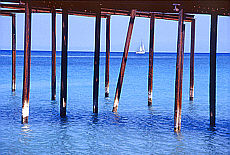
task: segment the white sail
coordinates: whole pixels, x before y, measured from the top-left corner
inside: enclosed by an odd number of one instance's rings
[[[142,47],[141,45],[139,51],[142,51],[143,50]]]
[[[136,54],[144,54],[145,53],[144,44],[141,42],[139,49],[139,51],[136,51]]]
[[[145,52],[144,45],[143,43],[142,46],[142,51]]]

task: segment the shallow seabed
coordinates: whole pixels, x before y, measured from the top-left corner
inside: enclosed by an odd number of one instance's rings
[[[30,109],[29,123],[21,125],[21,107],[23,64],[23,52],[17,51],[17,58],[16,93],[11,93],[11,56],[10,51],[0,51],[0,68],[1,72],[0,81],[0,117],[1,121],[0,126],[0,154],[61,154],[65,153],[70,154],[230,154],[230,108],[229,104],[230,98],[230,54],[217,54],[217,107],[216,128],[209,128],[209,54],[195,54],[195,97],[193,102],[189,102],[189,55],[185,53],[184,68],[183,93],[182,116],[182,128],[179,134],[174,133],[173,128],[174,95],[176,54],[154,54],[154,62],[153,107],[147,107],[148,54],[140,55],[133,53],[129,53],[118,111],[116,114],[111,112],[119,72],[122,53],[111,53],[110,68],[110,98],[104,98],[104,85],[105,53],[101,53],[100,66],[100,72],[99,111],[98,115],[92,113],[92,90],[93,68],[93,53],[79,53],[69,52],[68,65],[68,87],[67,118],[60,118],[59,113],[60,75],[60,52],[57,53],[57,101],[51,101],[51,91],[50,87],[51,83],[51,52],[32,52],[31,66]]]

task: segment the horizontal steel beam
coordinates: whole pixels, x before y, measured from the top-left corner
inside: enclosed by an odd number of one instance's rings
[[[12,16],[12,14],[10,13],[0,13],[0,16]]]
[[[94,12],[96,11],[98,7],[105,8],[110,8],[115,9],[126,10],[131,11],[132,9],[136,9],[140,11],[152,12],[154,11],[166,13],[176,13],[174,5],[179,4],[178,8],[179,7],[184,9],[185,13],[198,14],[208,14],[215,13],[219,15],[230,15],[230,1],[228,0],[220,0],[216,1],[212,0],[182,0],[178,1],[166,0],[122,0],[111,1],[113,0],[108,1],[94,0],[96,1],[88,0],[36,0],[30,1],[32,7],[36,7],[49,8],[53,7],[61,9],[64,8],[68,9],[68,11],[78,9],[83,9],[80,11],[86,10],[89,12]],[[29,0],[1,0],[1,2],[12,2],[16,3],[23,4]]]
[[[14,9],[12,10],[0,10],[0,13],[24,13],[25,8],[23,4],[1,4],[1,6],[0,7],[5,8]],[[101,12],[102,18],[105,18],[110,15],[125,15],[129,16],[130,15],[130,11],[124,10],[109,9],[105,8],[101,8]],[[168,14],[158,13],[154,13],[156,18],[157,19],[174,20],[178,20],[178,15],[176,14]],[[95,13],[87,12],[75,11],[71,11],[71,9],[68,13],[69,15],[86,16],[91,17],[95,17]],[[32,6],[32,13],[51,13],[52,8],[39,8],[41,7],[33,8]],[[137,11],[137,17],[141,17],[150,18],[152,12],[145,12]],[[186,14],[185,21],[190,22],[194,19],[194,15],[187,15]],[[62,13],[62,10],[58,9],[55,11],[58,13]]]

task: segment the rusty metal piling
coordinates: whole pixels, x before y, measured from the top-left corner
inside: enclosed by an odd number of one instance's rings
[[[191,43],[190,58],[190,85],[189,96],[189,100],[192,101],[193,101],[194,95],[194,57],[195,41],[195,20],[192,20],[191,25]]]
[[[22,104],[22,117],[21,122],[24,123],[28,123],[29,111],[29,102],[30,84],[30,73],[31,55],[31,10],[29,2],[26,2],[25,5],[25,25],[24,50],[24,68],[23,83],[23,87]]]
[[[94,71],[93,88],[93,113],[98,113],[98,98],[99,92],[98,94],[99,88],[99,65],[100,49],[100,35],[101,19],[101,14],[100,10],[98,10],[96,15],[95,32],[95,46],[94,63]]]
[[[184,47],[185,33],[185,24],[183,24],[182,29],[182,47],[181,51],[182,49],[181,56],[181,64],[180,68],[181,66],[180,71],[180,84],[179,97],[180,103],[179,108],[180,114],[179,118],[180,117],[179,123],[181,127],[181,117],[182,103],[182,90],[183,86],[182,88],[183,80],[183,69],[184,55]],[[180,131],[180,126],[179,129]]]
[[[215,126],[216,107],[216,56],[217,38],[217,29],[218,15],[216,14],[212,14],[211,17],[211,28],[210,33],[211,31],[210,40],[210,83],[209,94],[210,112],[210,126],[213,127]]]
[[[67,96],[67,61],[68,37],[68,11],[65,9],[63,9],[62,16],[62,48],[61,65],[61,83],[60,100],[60,115],[61,117],[65,117],[66,115]]]
[[[109,69],[110,53],[110,16],[107,16],[106,21],[106,60],[105,75],[105,97],[109,97]]]
[[[56,12],[54,8],[52,10],[52,71],[51,80],[52,78],[51,83],[52,95],[51,99],[54,100],[56,99]]]
[[[13,14],[12,17],[12,91],[13,93],[16,89],[16,27],[15,14]]]
[[[119,77],[118,79],[116,91],[114,101],[113,110],[111,111],[116,112],[117,112],[120,96],[122,86],[124,75],[126,63],[129,49],[130,42],[133,28],[136,12],[137,11],[133,9],[131,12],[130,20],[127,34],[123,56],[121,65]]]
[[[179,13],[178,29],[178,33],[177,50],[177,55],[176,68],[176,72],[175,89],[175,98],[174,115],[174,131],[180,131],[181,127],[181,114],[182,96],[182,76],[180,75],[183,75],[183,45],[184,47],[183,40],[183,24],[184,16],[183,9],[181,9]]]
[[[154,45],[154,31],[155,15],[153,14],[151,14],[150,23],[150,37],[149,52],[149,67],[148,82],[148,106],[151,106],[152,104],[152,99],[153,93],[152,95],[153,83],[153,61]]]

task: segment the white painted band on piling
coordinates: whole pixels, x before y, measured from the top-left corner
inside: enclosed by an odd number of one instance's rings
[[[63,104],[63,108],[67,107],[66,106],[66,103],[64,99],[65,98],[62,98]]]
[[[118,107],[118,104],[119,102],[117,98],[114,100],[114,106],[112,107]]]
[[[105,93],[109,94],[109,87],[105,87]]]
[[[151,99],[152,101],[152,92],[148,92],[148,99]]]
[[[190,97],[194,97],[194,89],[192,88],[190,88],[190,93],[189,91]]]
[[[177,131],[179,128],[179,109],[178,111],[179,107],[178,106],[177,110],[177,114],[176,118],[177,116],[176,121],[176,126],[175,127]]]
[[[29,116],[29,104],[26,102],[25,102],[23,107],[22,110],[22,117],[24,118]]]
[[[15,80],[12,80],[12,89],[15,90],[16,89],[16,85]]]

